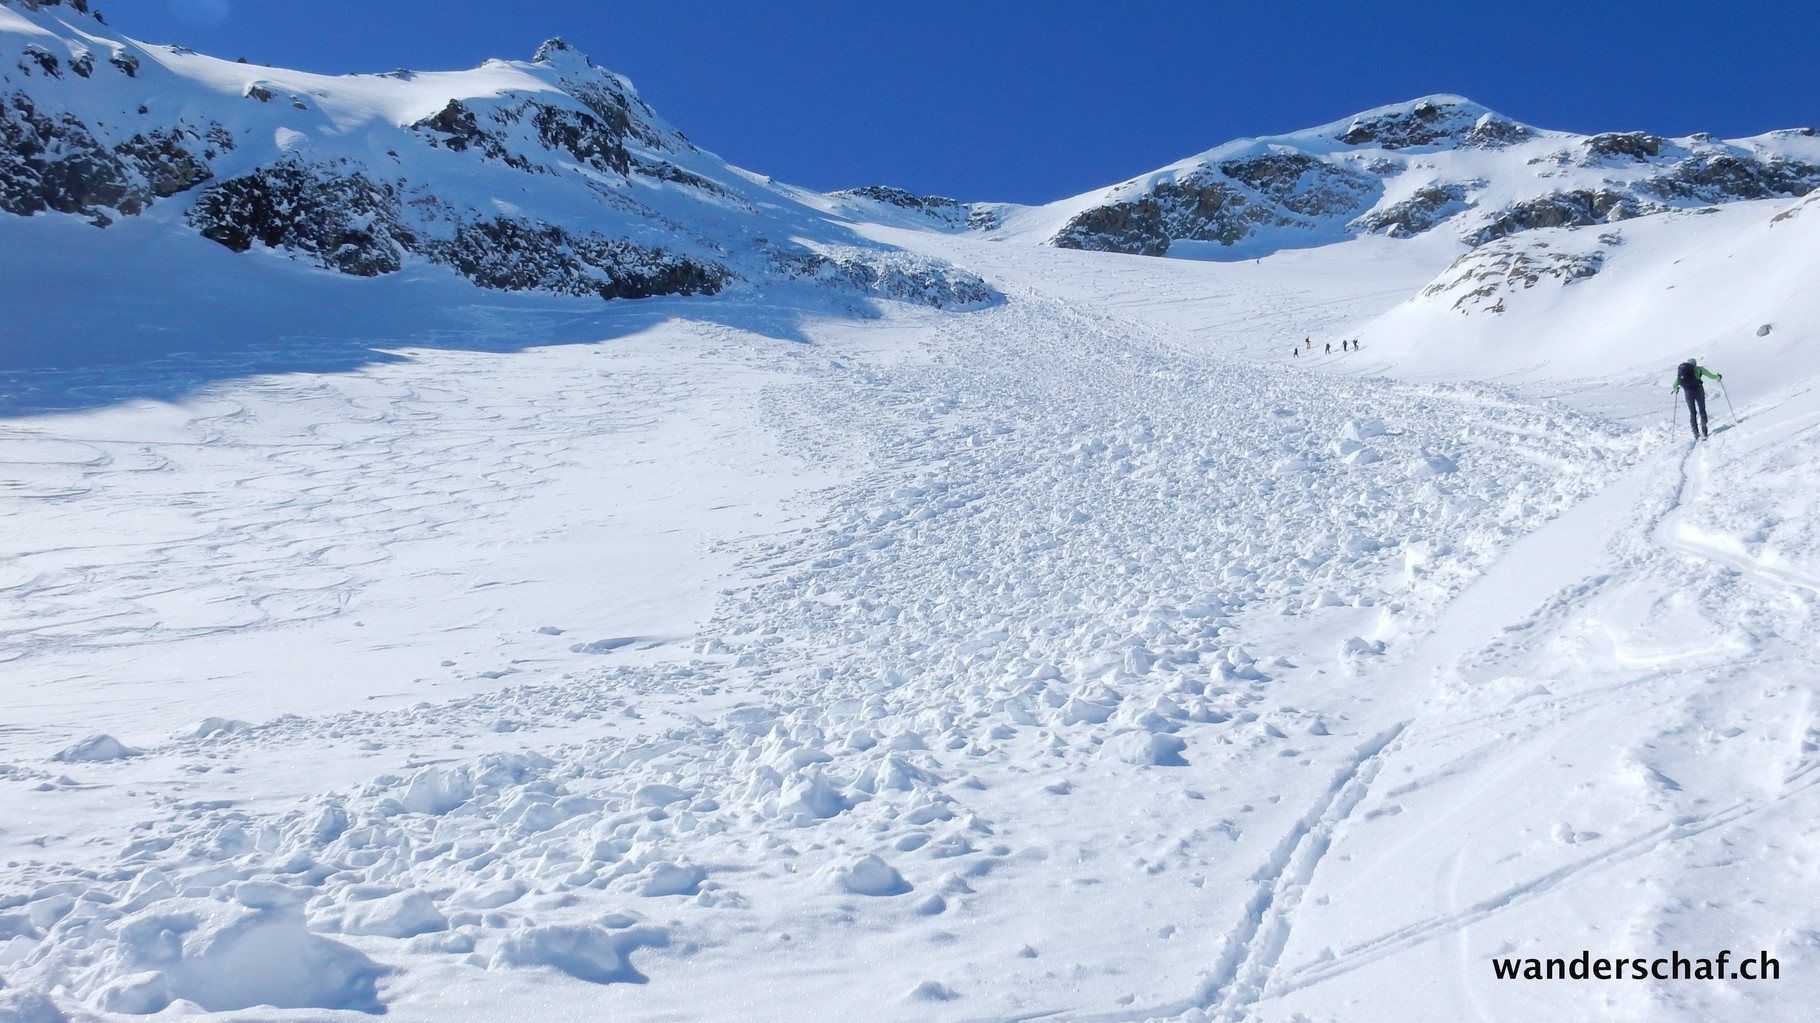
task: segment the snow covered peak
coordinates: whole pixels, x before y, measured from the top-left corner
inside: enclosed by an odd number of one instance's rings
[[[596,67],[588,56],[572,46],[560,37],[552,37],[540,45],[532,59],[532,63],[549,65],[560,68],[580,67],[591,68]]]
[[[1470,247],[1532,229],[1603,224],[1666,211],[1750,199],[1803,196],[1820,187],[1820,139],[1800,128],[1729,142],[1705,134],[1677,140],[1632,131],[1586,136],[1531,127],[1458,95],[1436,94],[1364,111],[1329,124],[1288,134],[1236,140],[1119,184],[1039,207],[994,206],[972,218],[1011,236],[1066,248],[1213,259],[1249,258],[1282,249],[1315,247],[1370,233],[1405,238],[1443,228]]]
[[[1340,122],[1316,129],[1314,133],[1346,145],[1394,150],[1426,146],[1462,146],[1490,148],[1508,144],[1533,135],[1535,130],[1458,95],[1438,94],[1362,112]]]
[[[494,60],[464,71],[329,76],[222,60],[176,47],[144,45],[95,22],[75,27],[62,12],[87,10],[81,0],[0,0],[0,215],[76,215],[99,227],[143,215],[194,241],[196,234],[242,253],[259,246],[343,275],[384,276],[427,262],[486,288],[608,298],[704,294],[780,276],[852,292],[946,305],[982,302],[992,294],[976,278],[906,256],[828,219],[797,191],[731,166],[694,145],[643,101],[628,80],[600,67],[561,38],[544,42],[530,62]]]

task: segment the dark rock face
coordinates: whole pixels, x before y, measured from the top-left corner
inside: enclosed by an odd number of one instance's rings
[[[1576,190],[1551,194],[1511,205],[1470,237],[1469,242],[1478,245],[1522,231],[1563,226],[1583,226],[1621,220],[1662,211],[1667,207],[1645,203],[1626,193],[1608,190]]]
[[[1153,192],[1158,206],[1158,223],[1165,237],[1233,244],[1250,234],[1254,226],[1268,223],[1275,219],[1269,209],[1217,174],[1205,174],[1159,185]]]
[[[194,193],[182,220],[197,233],[239,253],[261,246],[337,273],[370,278],[397,272],[413,260],[443,266],[481,287],[610,299],[715,294],[742,278],[723,258],[745,271],[826,285],[838,291],[944,306],[983,304],[995,295],[979,278],[940,263],[863,247],[828,255],[797,243],[726,247],[742,230],[715,241],[730,212],[782,226],[736,177],[717,182],[683,165],[713,173],[718,164],[657,118],[623,79],[598,69],[558,39],[539,49],[542,71],[528,87],[454,100],[388,139],[384,122],[371,124],[372,140],[392,161],[368,158],[359,144],[335,157],[291,152],[289,138],[307,134],[283,128],[275,149],[221,181],[211,165],[245,141],[219,123],[157,122],[148,105],[185,109],[193,100],[147,100],[119,123],[83,120],[97,70],[135,76],[140,66],[129,41],[107,40],[98,30],[86,43],[73,36],[56,52],[25,38],[12,78],[38,81],[0,96],[0,212],[22,215],[53,212],[81,215],[100,227],[183,193]],[[524,192],[555,191],[557,209],[585,209],[598,201],[606,233],[524,214],[503,202],[449,201],[436,192],[436,180],[398,170],[416,163],[385,147],[407,141],[502,164],[526,175]],[[241,98],[215,92],[225,119],[263,146],[271,134],[270,112],[249,109],[245,101],[308,110],[314,105],[273,81],[244,80]],[[870,194],[961,222],[969,210],[956,201],[880,189]],[[685,200],[709,200],[697,225],[673,186],[686,190]],[[102,65],[87,47],[98,40],[114,54]],[[58,0],[0,0],[35,11]],[[666,202],[647,204],[640,196],[667,190]],[[506,180],[495,186],[509,195],[520,191]],[[474,174],[471,163],[454,171],[465,180]]]
[[[1461,144],[1466,147],[1482,149],[1500,149],[1535,137],[1535,132],[1526,126],[1495,115],[1481,117],[1470,131],[1461,136]]]
[[[528,99],[478,112],[460,100],[453,100],[442,110],[409,126],[423,134],[429,144],[460,152],[472,150],[520,171],[549,174],[550,169],[509,148],[510,127],[529,120],[541,145],[547,150],[566,152],[578,163],[598,171],[625,176],[631,169],[632,157],[623,143],[627,135],[624,111],[619,112],[617,128],[587,112],[555,107]]]
[[[511,218],[459,224],[452,239],[429,241],[420,246],[425,257],[448,266],[482,287],[512,291],[534,290],[607,299],[644,297],[669,294],[693,295],[718,293],[733,274],[724,267],[592,233],[576,235],[548,223]]]
[[[447,266],[479,285],[498,290],[533,290],[606,299],[717,293],[732,275],[723,267],[592,233],[572,233],[547,223],[516,218],[473,219],[472,211],[450,211],[432,198],[406,204],[395,185],[375,181],[349,167],[311,164],[294,159],[208,187],[185,217],[198,232],[238,252],[256,244],[306,255],[314,265],[341,273],[370,277],[398,271],[410,254]],[[452,223],[451,238],[430,237],[436,222]],[[413,221],[432,220],[429,228],[412,227]]]
[[[966,208],[958,200],[939,196],[917,196],[906,190],[889,186],[870,185],[830,193],[837,196],[855,196],[906,209],[921,211],[934,210],[961,212]]]
[[[211,178],[201,135],[187,128],[158,129],[142,132],[110,148],[84,122],[67,113],[42,114],[23,92],[0,97],[0,210],[22,216],[47,211],[84,215],[102,227],[112,219],[105,210],[124,215],[140,214],[153,200],[177,194]]]
[[[1377,183],[1366,175],[1321,161],[1305,154],[1271,154],[1243,160],[1222,162],[1219,166],[1221,173],[1246,185],[1264,197],[1294,214],[1312,217],[1338,215],[1353,211],[1377,191]]]
[[[1371,212],[1354,220],[1347,226],[1351,229],[1367,233],[1385,232],[1393,237],[1407,238],[1431,229],[1447,218],[1470,207],[1464,186],[1457,184],[1428,185],[1416,190],[1410,198]]]
[[[1050,242],[1054,247],[1139,255],[1158,256],[1165,255],[1172,241],[1163,226],[1161,202],[1152,195],[1141,198],[1090,209],[1072,218]]]
[[[403,223],[399,197],[391,186],[373,182],[358,172],[342,173],[292,160],[208,187],[186,214],[186,221],[204,236],[242,253],[256,242],[270,248],[283,248],[308,254],[319,267],[357,276],[376,276],[401,269],[404,251],[417,238]]]
[[[1366,175],[1301,154],[1271,154],[1226,162],[1175,181],[1160,182],[1147,195],[1083,212],[1072,219],[1050,242],[1058,247],[1150,255],[1164,255],[1173,240],[1206,241],[1231,246],[1267,226],[1315,228],[1312,218],[1342,215],[1364,206],[1380,186]]]
[[[832,256],[802,250],[776,251],[772,257],[773,269],[784,277],[808,281],[846,291],[941,308],[978,306],[990,302],[996,295],[981,279],[967,272],[902,253],[866,253],[858,251]]]
[[[1638,190],[1666,199],[1688,199],[1711,203],[1757,198],[1805,196],[1820,186],[1820,166],[1778,159],[1756,160],[1746,159],[1730,152],[1696,154],[1675,164],[1665,173],[1641,183]]]
[[[1369,145],[1390,150],[1436,145],[1448,141],[1472,147],[1497,148],[1531,137],[1530,129],[1494,115],[1480,117],[1473,109],[1424,101],[1409,109],[1356,120],[1336,138],[1344,144],[1359,146]]]
[[[1640,132],[1606,133],[1590,137],[1582,143],[1586,158],[1584,165],[1593,165],[1612,160],[1625,160],[1636,162],[1659,156],[1666,141],[1659,137]]]
[[[870,185],[828,193],[834,197],[862,199],[916,214],[934,224],[950,229],[962,229],[970,226],[969,222],[974,212],[969,206],[951,198],[939,196],[918,196],[904,189],[881,185]]]

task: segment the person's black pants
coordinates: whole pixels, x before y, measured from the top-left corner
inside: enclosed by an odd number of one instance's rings
[[[1705,404],[1703,387],[1684,388],[1684,395],[1689,410],[1690,424],[1696,440],[1708,433],[1707,426],[1708,419]]]

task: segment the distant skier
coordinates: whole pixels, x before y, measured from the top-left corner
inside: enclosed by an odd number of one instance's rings
[[[1690,423],[1695,441],[1709,436],[1708,421],[1702,376],[1722,381],[1722,375],[1713,372],[1698,364],[1698,357],[1687,359],[1677,367],[1675,381],[1671,388],[1671,393],[1682,392],[1689,410]]]
[[[1295,358],[1299,358],[1300,353],[1300,349],[1294,349],[1292,345],[1292,354]]]
[[[1325,345],[1325,354],[1331,354],[1332,350],[1331,342],[1327,342]]]

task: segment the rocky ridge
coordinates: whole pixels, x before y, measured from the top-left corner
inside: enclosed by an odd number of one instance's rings
[[[0,0],[0,212],[22,216],[67,214],[104,228],[124,217],[151,216],[240,252],[267,248],[323,270],[359,277],[385,276],[419,263],[443,268],[486,288],[608,298],[707,294],[782,278],[855,295],[950,307],[981,304],[993,296],[976,276],[863,238],[798,201],[791,190],[731,167],[661,120],[629,84],[560,40],[547,41],[529,62],[491,61],[469,71],[326,77],[219,60],[178,48],[143,44],[116,34],[81,0]]]
[[[1706,134],[1675,140],[1634,131],[1585,136],[1536,129],[1456,96],[1431,96],[1290,135],[1237,141],[1117,186],[1042,207],[1012,210],[1041,227],[1042,240],[1053,246],[1156,256],[1185,251],[1182,242],[1213,244],[1193,254],[1247,258],[1280,249],[1306,247],[1379,232],[1401,238],[1444,229],[1473,247],[1535,229],[1609,224],[1662,212],[1752,199],[1805,196],[1820,186],[1820,141],[1808,127],[1727,142]]]

